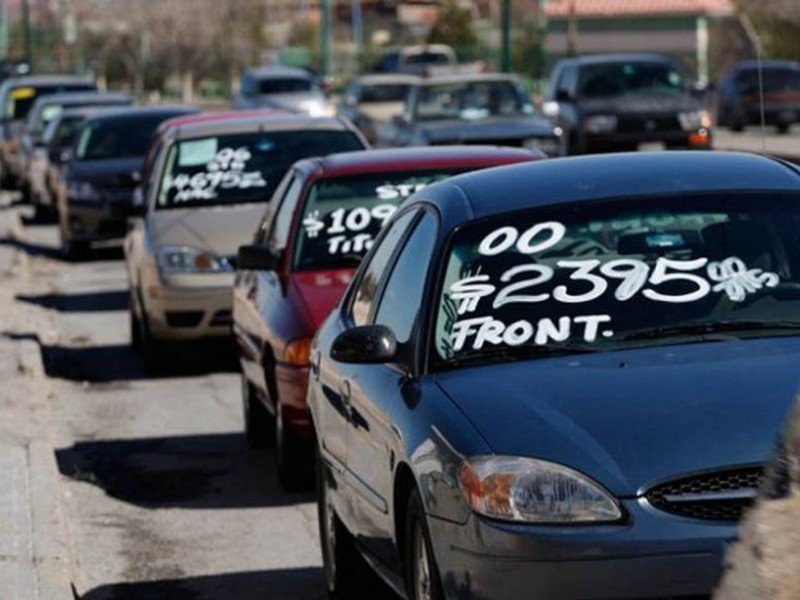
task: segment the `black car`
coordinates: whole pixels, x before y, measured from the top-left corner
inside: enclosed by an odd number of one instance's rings
[[[58,190],[58,211],[62,253],[68,258],[79,257],[89,250],[91,242],[121,238],[127,233],[127,218],[131,215],[134,191],[140,180],[146,154],[153,134],[163,121],[179,116],[194,113],[197,109],[185,107],[133,107],[129,108],[110,109],[87,120],[75,141]]]
[[[762,124],[762,109],[765,124],[776,127],[779,133],[784,134],[788,132],[792,124],[800,122],[800,63],[786,60],[768,60],[760,61],[750,60],[736,63],[726,72],[720,80],[717,91],[717,125],[727,127],[733,131],[741,131],[745,126]]]
[[[360,598],[362,558],[409,599],[535,599],[564,600],[708,597],[719,579],[726,547],[736,536],[737,522],[754,499],[778,432],[800,381],[800,167],[757,155],[711,152],[645,152],[543,160],[460,175],[425,188],[404,202],[386,224],[338,304],[317,332],[311,350],[307,400],[317,441],[320,532],[327,585],[337,598]]]
[[[701,102],[693,93],[693,87],[676,63],[670,57],[648,54],[596,55],[564,59],[558,62],[551,73],[545,98],[544,112],[563,129],[570,155],[602,151],[675,148],[707,149],[711,147],[710,119]]]
[[[410,87],[401,113],[395,116],[389,124],[376,130],[376,146],[389,147],[432,145],[474,144],[522,147],[540,150],[550,157],[563,154],[561,131],[538,112],[520,81],[515,75],[496,73],[445,75],[421,79]]]

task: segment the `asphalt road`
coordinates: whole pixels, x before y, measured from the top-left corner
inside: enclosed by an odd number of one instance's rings
[[[56,428],[56,458],[66,501],[65,512],[77,595],[84,600],[118,599],[277,599],[308,600],[325,598],[318,541],[316,509],[312,494],[284,494],[277,483],[271,452],[248,450],[242,431],[239,379],[231,347],[225,344],[176,346],[173,360],[155,373],[147,372],[129,344],[126,282],[119,249],[103,250],[86,263],[67,263],[58,258],[55,226],[27,224],[21,246],[28,253],[30,275],[48,292],[17,297],[52,314],[56,331],[42,342],[45,370],[52,383]]]

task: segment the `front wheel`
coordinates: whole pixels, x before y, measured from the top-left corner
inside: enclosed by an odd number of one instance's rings
[[[255,448],[271,446],[274,442],[274,426],[272,422],[272,417],[256,395],[254,387],[243,373],[241,381],[245,434],[249,446]]]
[[[275,405],[275,455],[278,478],[280,483],[285,490],[290,492],[306,490],[311,488],[313,484],[313,457],[308,443],[304,443],[286,424],[280,402],[276,400]]]
[[[405,573],[406,593],[409,600],[443,600],[444,594],[435,560],[419,491],[415,489],[409,499],[406,521],[405,549]]]

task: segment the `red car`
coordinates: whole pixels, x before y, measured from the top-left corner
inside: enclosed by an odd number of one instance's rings
[[[309,349],[315,332],[339,300],[364,255],[368,252],[379,229],[403,200],[432,183],[462,172],[544,158],[540,153],[522,149],[473,146],[454,146],[382,150],[342,153],[296,162],[279,185],[257,230],[253,243],[239,248],[234,288],[233,329],[240,355],[245,426],[248,441],[253,447],[274,444],[280,482],[288,489],[302,488],[312,483],[312,429],[306,403],[307,384],[310,366]]]

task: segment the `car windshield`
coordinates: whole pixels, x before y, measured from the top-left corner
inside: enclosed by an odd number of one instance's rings
[[[368,85],[364,86],[361,92],[360,103],[400,102],[404,101],[408,93],[410,86],[409,84],[376,84],[374,85]]]
[[[334,269],[355,267],[370,247],[381,227],[405,198],[431,184],[464,170],[440,169],[433,170],[413,170],[353,175],[319,180],[311,186],[303,207],[299,230],[294,245],[293,268],[300,271]]]
[[[149,145],[151,137],[161,122],[176,115],[164,114],[129,116],[121,118],[109,118],[90,122],[82,129],[76,145],[75,156],[78,160],[93,160],[128,157],[143,157]]]
[[[708,341],[772,335],[800,335],[800,196],[743,194],[640,199],[553,207],[512,214],[468,224],[455,233],[447,258],[437,312],[435,335],[435,362],[445,365],[528,356],[548,350],[581,351],[610,350],[641,345]]]
[[[165,168],[156,208],[165,209],[268,201],[281,179],[292,164],[298,160],[312,156],[363,149],[363,145],[357,136],[349,131],[292,130],[288,131],[264,132],[257,131],[189,139],[177,143],[170,150]]]
[[[521,90],[515,83],[508,81],[466,81],[445,84],[424,86],[421,91],[416,110],[418,121],[429,121],[457,119],[468,121],[492,117],[509,117],[534,114],[533,104],[523,94]]]
[[[743,72],[739,78],[739,83],[743,93],[758,93],[760,85],[763,85],[763,89],[765,93],[771,93],[793,91],[795,92],[800,91],[800,70],[795,69],[767,68],[762,71],[761,78],[759,82],[759,75],[757,70],[751,70]]]
[[[12,89],[8,94],[4,113],[6,117],[12,120],[18,120],[26,118],[37,98],[48,95],[59,93],[89,91],[95,91],[97,87],[93,84],[68,84],[70,85],[48,86],[22,86]]]
[[[258,86],[259,94],[265,95],[301,92],[305,92],[317,89],[315,85],[310,80],[303,78],[266,78],[258,81]]]
[[[631,94],[670,93],[681,93],[685,87],[683,75],[669,63],[655,62],[615,62],[584,65],[581,69],[579,79],[579,96],[585,98],[607,98]]]
[[[43,136],[43,141],[47,144],[54,148],[67,148],[71,146],[87,118],[85,115],[68,115],[52,121],[48,126]]]

